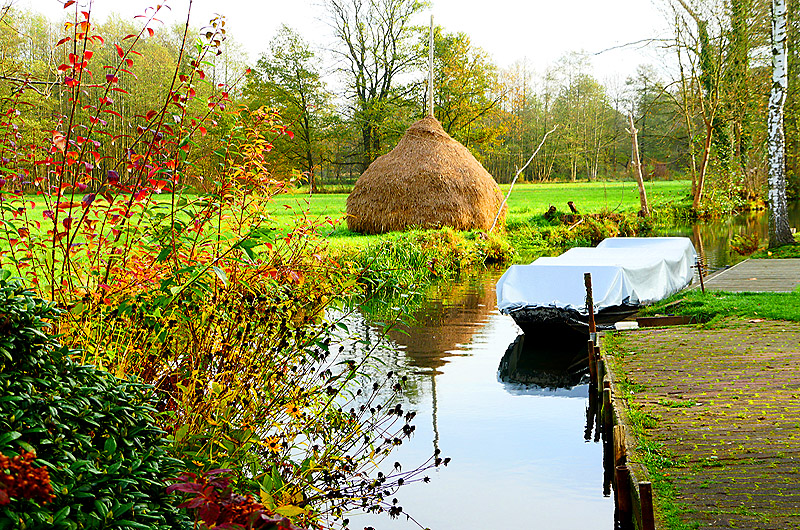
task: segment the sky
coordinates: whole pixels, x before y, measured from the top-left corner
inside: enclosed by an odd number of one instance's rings
[[[517,61],[524,61],[529,69],[541,73],[568,51],[583,51],[591,54],[595,77],[604,82],[616,80],[621,82],[634,73],[639,64],[659,64],[661,59],[655,47],[631,46],[593,54],[628,43],[668,36],[669,31],[662,10],[667,0],[432,0],[432,7],[421,14],[415,23],[428,25],[431,13],[436,24],[444,27],[447,32],[464,32],[470,36],[472,43],[488,52],[498,66],[505,68]],[[200,27],[218,13],[226,16],[229,33],[242,45],[253,61],[268,48],[268,43],[282,23],[297,30],[308,41],[322,48],[331,47],[332,39],[321,0],[192,0],[192,25]],[[145,0],[94,0],[92,9],[94,16],[102,20],[112,11],[131,18],[158,2]],[[17,4],[45,13],[52,18],[60,17],[63,12],[58,0],[15,0]],[[164,17],[167,23],[184,20],[190,0],[161,0],[171,8],[171,13]]]

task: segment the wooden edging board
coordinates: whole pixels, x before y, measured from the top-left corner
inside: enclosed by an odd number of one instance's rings
[[[598,384],[598,390],[602,389],[604,394],[608,391],[610,398],[603,396],[603,405],[607,400],[611,409],[605,417],[609,419],[610,427],[608,431],[613,437],[610,441],[613,448],[612,456],[616,469],[619,457],[623,456],[628,472],[619,476],[623,476],[628,484],[620,486],[622,491],[629,490],[631,515],[635,526],[641,530],[656,530],[656,526],[653,510],[651,482],[646,468],[642,462],[636,449],[638,441],[629,428],[630,423],[627,413],[627,405],[624,398],[619,391],[619,386],[607,368],[608,364],[606,355],[600,346],[599,367],[597,377],[602,381],[602,385]],[[602,331],[596,337],[596,344],[602,344]]]

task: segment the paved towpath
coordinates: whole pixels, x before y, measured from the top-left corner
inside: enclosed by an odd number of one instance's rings
[[[608,339],[606,354],[614,380],[632,383],[618,388],[630,390],[629,408],[638,412],[644,429],[636,459],[650,458],[661,466],[653,478],[658,529],[678,528],[681,520],[691,528],[769,530],[800,529],[800,323],[791,322],[727,319],[711,328],[692,326],[640,330],[616,334]],[[664,511],[663,486],[673,489],[676,510],[670,518]]]
[[[717,273],[705,282],[706,289],[719,291],[738,292],[793,292],[800,284],[800,259],[749,259],[721,272]]]

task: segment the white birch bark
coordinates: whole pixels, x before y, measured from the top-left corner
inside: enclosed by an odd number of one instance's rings
[[[772,248],[794,242],[789,226],[786,193],[785,162],[785,144],[783,119],[788,84],[787,37],[787,0],[772,0],[772,43],[773,65],[772,87],[770,92],[768,122],[769,148],[769,247]]]

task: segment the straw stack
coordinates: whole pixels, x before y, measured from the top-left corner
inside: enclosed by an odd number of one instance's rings
[[[348,228],[357,232],[372,234],[416,228],[438,228],[449,226],[457,230],[489,229],[502,202],[502,193],[493,178],[464,146],[449,136],[434,117],[428,116],[412,125],[392,151],[376,159],[360,177],[347,200]],[[502,226],[505,215],[505,208],[497,225]]]

